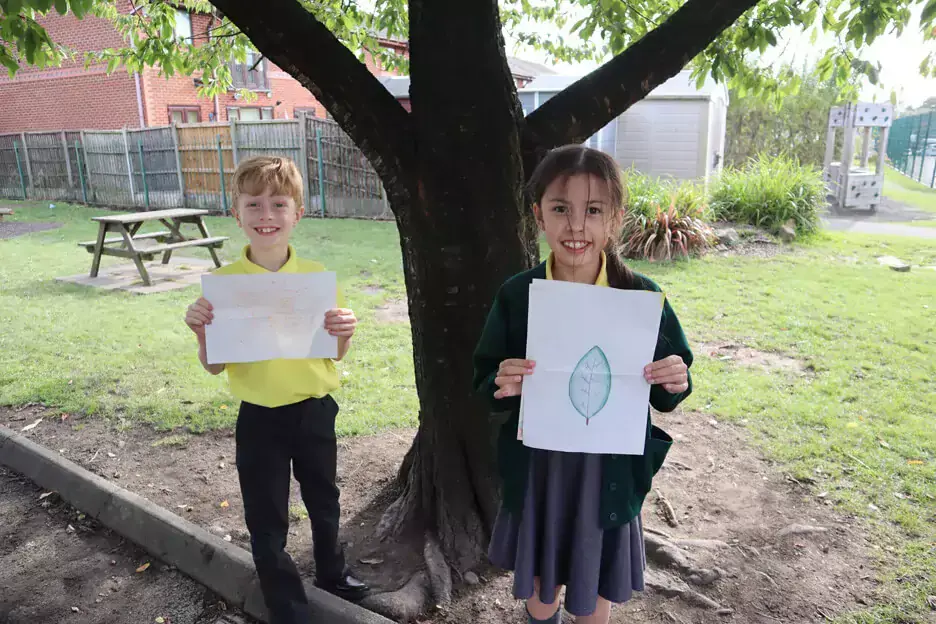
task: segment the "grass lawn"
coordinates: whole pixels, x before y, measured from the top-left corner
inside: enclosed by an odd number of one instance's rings
[[[933,426],[936,387],[936,270],[918,269],[900,274],[878,265],[876,255],[895,255],[913,264],[936,265],[936,248],[931,241],[908,239],[887,241],[862,235],[837,233],[822,235],[793,253],[773,258],[710,258],[668,265],[637,263],[634,268],[655,278],[667,292],[692,342],[731,341],[797,358],[812,367],[809,375],[741,368],[696,351],[696,391],[685,408],[744,423],[764,450],[797,478],[809,478],[842,508],[870,520],[881,556],[896,555],[899,565],[886,571],[890,601],[841,620],[856,623],[922,622],[929,610],[923,598],[936,593],[936,430]],[[17,209],[16,220],[63,222],[64,228],[0,241],[0,405],[38,401],[69,411],[81,410],[165,429],[184,427],[197,431],[232,424],[235,405],[221,378],[204,374],[195,358],[194,339],[181,321],[186,305],[198,295],[197,287],[174,293],[142,296],[98,291],[53,281],[54,277],[88,271],[91,256],[74,242],[93,238],[94,229],[88,219],[99,210],[60,205],[52,212],[46,204],[26,204]],[[296,248],[335,269],[362,323],[351,356],[342,366],[340,434],[350,435],[416,423],[416,404],[408,326],[374,323],[374,307],[404,295],[395,226],[385,223],[306,220],[297,229]],[[239,236],[232,221],[218,217],[209,221],[211,232]],[[227,245],[224,256],[232,260],[241,244]]]
[[[885,177],[884,196],[917,209],[936,214],[936,190],[915,181],[889,166],[885,170]]]

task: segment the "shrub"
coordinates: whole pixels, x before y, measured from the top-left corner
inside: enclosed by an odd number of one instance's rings
[[[819,227],[819,216],[826,204],[826,188],[819,171],[813,168],[800,165],[798,161],[786,155],[771,156],[762,154],[739,169],[735,168],[724,170],[714,182],[708,210],[714,219],[745,223],[775,231],[791,219],[795,222],[797,233],[813,233]]]
[[[714,238],[713,230],[702,220],[702,207],[693,207],[682,210],[677,206],[678,195],[674,194],[668,208],[664,209],[657,205],[655,213],[649,216],[636,211],[627,211],[624,221],[622,250],[626,257],[651,260],[667,260],[701,254],[711,245]]]
[[[625,181],[628,193],[628,212],[643,215],[647,217],[655,217],[661,206],[674,205],[680,214],[689,214],[695,211],[702,213],[705,209],[705,201],[704,190],[696,183],[689,181],[680,181],[650,177],[632,168],[625,172]]]

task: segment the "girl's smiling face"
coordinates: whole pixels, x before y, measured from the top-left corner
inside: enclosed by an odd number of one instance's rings
[[[601,252],[606,248],[611,235],[615,212],[622,209],[613,203],[608,183],[595,175],[581,173],[569,176],[559,176],[547,186],[539,203],[533,207],[540,228],[544,233],[548,244],[554,255],[553,271],[559,275],[568,276],[578,273],[587,276],[597,275],[601,260]]]

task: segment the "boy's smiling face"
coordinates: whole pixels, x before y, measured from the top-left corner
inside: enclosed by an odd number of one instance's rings
[[[268,188],[261,195],[239,194],[234,213],[238,224],[245,233],[252,248],[257,250],[283,248],[288,246],[290,234],[301,218],[301,212],[293,198],[287,195],[278,195]]]

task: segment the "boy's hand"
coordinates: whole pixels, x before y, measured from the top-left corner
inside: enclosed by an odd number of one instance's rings
[[[205,326],[213,321],[213,307],[205,298],[201,297],[187,308],[185,318],[185,322],[196,335],[201,343],[205,338]]]
[[[324,327],[330,335],[342,338],[349,338],[354,335],[357,323],[357,320],[352,310],[341,308],[335,308],[325,313]]]
[[[535,365],[533,361],[521,359],[508,359],[501,362],[495,378],[495,384],[499,387],[493,396],[497,399],[502,399],[507,397],[518,396],[521,394],[522,384],[524,376],[533,374]]]
[[[647,382],[654,385],[658,384],[662,386],[665,391],[671,394],[677,394],[688,390],[688,368],[682,358],[677,355],[672,355],[646,366],[644,371]]]

